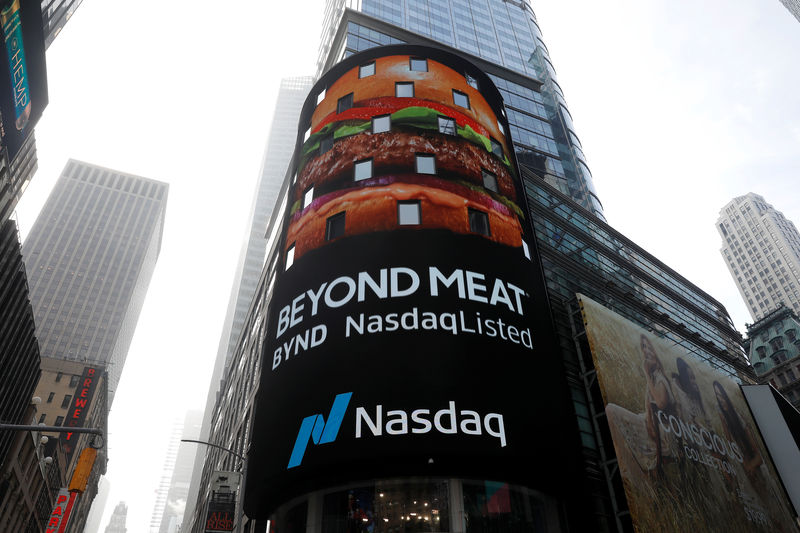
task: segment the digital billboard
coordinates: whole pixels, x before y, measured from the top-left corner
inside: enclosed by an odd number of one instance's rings
[[[574,461],[565,459],[576,433],[567,408],[566,390],[541,272],[512,153],[498,93],[487,76],[454,55],[424,47],[398,46],[367,51],[346,59],[320,80],[310,95],[300,123],[310,127],[294,158],[296,174],[284,220],[278,272],[270,299],[260,387],[249,457],[245,506],[248,517],[265,518],[279,504],[296,495],[328,485],[378,477],[436,475],[489,479],[540,487],[552,494],[566,491]]]
[[[37,0],[1,0],[0,5],[0,22],[2,26],[4,53],[0,53],[0,114],[3,118],[0,122],[0,137],[3,147],[7,148],[9,160],[13,160],[38,121],[48,102],[41,2]]]
[[[727,376],[687,353],[685,349],[638,326],[584,296],[579,295],[587,334],[605,404],[605,410],[634,526],[639,533],[690,531],[695,533],[798,532],[784,492],[738,384]]]

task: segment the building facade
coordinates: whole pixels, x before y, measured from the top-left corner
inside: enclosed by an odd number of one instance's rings
[[[181,442],[181,438],[197,440],[201,428],[202,416],[202,411],[188,411],[184,418],[176,423],[171,434],[163,469],[163,474],[156,493],[156,499],[150,527],[151,533],[175,533],[180,531],[186,505],[188,491],[195,459],[194,446]]]
[[[780,0],[783,4],[796,18],[800,21],[800,2],[797,0]]]
[[[438,0],[424,3],[411,0],[328,0],[326,4],[317,67],[318,76],[342,59],[356,52],[381,45],[405,43],[440,47],[463,54],[491,77],[503,96],[519,163],[534,170],[551,184],[597,216],[603,219],[603,209],[561,88],[532,8],[527,1],[499,2],[488,0]]]
[[[59,489],[65,487],[67,482],[67,468],[65,456],[57,438],[49,438],[38,431],[3,432],[12,437],[11,445],[0,468],[0,530],[33,533],[44,531]],[[17,422],[33,426],[38,418],[38,405],[30,400],[23,417]]]
[[[42,8],[43,24],[45,39],[45,46],[48,47],[53,41],[80,5],[83,0],[42,0]]]
[[[76,361],[107,368],[110,407],[160,249],[168,189],[168,184],[76,161],[70,159],[32,228],[23,246],[23,253],[30,276],[31,300],[39,329],[40,346],[43,354],[50,358]]]
[[[759,195],[749,193],[734,199],[721,209],[716,226],[722,240],[721,254],[753,320],[758,321],[783,305],[800,314],[800,234],[794,224]]]
[[[119,502],[115,508],[105,529],[105,533],[126,533],[127,531],[126,525],[127,513],[128,508],[125,502]]]
[[[42,373],[36,388],[36,394],[42,401],[37,412],[37,423],[52,426],[68,427],[72,425],[102,429],[107,436],[108,400],[106,375],[103,368],[88,366],[80,362],[53,358],[43,357],[41,363]],[[82,450],[93,445],[100,445],[85,491],[78,498],[72,510],[67,531],[80,533],[84,529],[93,501],[99,490],[99,480],[106,471],[108,457],[105,442],[96,442],[94,436],[89,434],[45,433],[50,440],[58,442],[64,456],[65,480],[68,485]]]
[[[25,412],[33,396],[40,373],[40,356],[38,343],[36,336],[33,312],[29,299],[27,279],[15,220],[5,220],[0,223],[0,368],[4,369],[0,377],[0,420],[12,423],[22,423]],[[15,436],[12,432],[0,432],[0,465],[4,464],[6,455],[9,451]]]
[[[753,324],[748,326],[748,335],[747,344],[750,360],[761,382],[770,384],[774,387],[797,408],[800,409],[800,320],[795,312],[787,307],[781,306]]]
[[[279,90],[267,144],[248,221],[248,231],[237,266],[229,303],[212,374],[199,440],[207,440],[214,406],[218,396],[221,377],[241,333],[265,260],[267,243],[267,227],[272,216],[286,171],[294,149],[293,141],[301,107],[312,84],[312,77],[283,78]],[[197,448],[195,463],[195,471],[189,491],[186,516],[191,516],[198,489],[199,478],[206,451],[202,446]]]
[[[324,524],[346,522],[350,510],[372,522],[380,498],[389,495],[410,506],[420,501],[447,500],[449,506],[427,514],[422,508],[385,517],[390,520],[448,519],[450,531],[480,531],[478,524],[507,531],[515,520],[539,524],[545,530],[630,531],[632,526],[605,420],[576,294],[586,294],[737,381],[753,380],[739,337],[722,305],[607,225],[604,221],[530,168],[520,166],[523,193],[516,198],[536,240],[521,246],[539,259],[544,277],[552,318],[534,322],[542,325],[552,320],[562,373],[552,381],[562,382],[563,394],[571,416],[563,447],[572,454],[565,464],[564,477],[572,482],[572,494],[563,498],[542,479],[513,486],[430,474],[422,484],[408,477],[382,479],[367,487],[331,482],[307,483],[310,492],[292,500],[289,484],[261,483],[286,489],[286,504],[275,512],[276,526],[316,531]],[[271,309],[283,275],[319,247],[359,231],[359,216],[332,210],[321,225],[300,223],[306,212],[318,211],[334,200],[345,206],[352,191],[341,193],[342,185],[364,191],[380,185],[389,189],[413,167],[415,187],[432,179],[453,179],[453,172],[464,172],[478,152],[463,156],[460,171],[438,156],[433,139],[444,134],[443,144],[460,143],[467,123],[462,110],[478,110],[469,74],[451,92],[437,93],[444,107],[436,107],[438,116],[406,107],[410,99],[431,99],[421,94],[432,58],[413,46],[402,65],[391,70],[398,79],[394,85],[376,82],[380,58],[361,54],[332,69],[314,86],[303,116],[297,154],[280,194],[291,213],[273,220],[268,258],[243,331],[223,379],[223,393],[214,407],[210,442],[239,454],[259,454],[253,419],[260,415],[256,405],[282,386],[264,388],[264,376],[284,365],[314,357],[310,352],[293,359],[274,347],[278,309]],[[508,205],[510,190],[501,188],[503,169],[496,166],[508,122],[485,123],[485,150],[493,154],[477,167],[475,176],[460,175],[459,184],[475,181],[470,187]],[[209,448],[203,470],[191,531],[202,532],[211,495],[213,472],[237,470],[240,460],[233,454]],[[386,212],[399,226],[442,223],[422,198],[402,197]],[[504,223],[498,218],[483,218],[480,207],[470,204],[465,225],[454,231],[502,239]],[[344,67],[357,70],[367,89],[401,91],[394,98],[378,95],[352,96],[336,85]],[[385,152],[372,145],[385,136],[398,135],[397,146]],[[407,141],[420,149],[411,159],[398,153]],[[442,367],[440,381],[447,383],[458,364]],[[333,261],[320,261],[320,272],[338,273]],[[377,478],[362,473],[360,461],[351,481]],[[330,420],[335,410],[319,405],[324,420]],[[370,215],[371,227],[382,224],[385,215]],[[403,136],[428,128],[423,140]],[[310,239],[302,237],[305,226],[320,234]],[[308,168],[327,177],[309,181]],[[407,476],[420,476],[418,464],[406,470]],[[257,517],[246,524],[254,532],[261,526]],[[368,122],[362,113],[383,110]],[[313,444],[324,444],[324,433],[313,437]],[[321,121],[327,112],[343,120]],[[326,379],[338,380],[336,372],[322,372]],[[297,229],[281,235],[284,222]],[[488,503],[494,493],[507,503]],[[494,78],[481,78],[479,85],[491,85]],[[388,107],[404,98],[400,111]],[[376,349],[392,353],[394,343]],[[358,377],[359,365],[346,364]],[[370,500],[370,508],[352,505]],[[302,308],[291,320],[301,320]],[[411,363],[407,373],[417,372]],[[365,146],[354,148],[362,138]],[[314,388],[309,381],[303,390]]]

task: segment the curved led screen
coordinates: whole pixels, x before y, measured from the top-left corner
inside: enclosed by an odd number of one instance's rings
[[[284,220],[278,273],[270,301],[259,397],[249,457],[245,506],[249,517],[266,517],[276,506],[301,493],[332,484],[387,476],[444,475],[508,481],[558,491],[566,478],[562,458],[573,430],[565,429],[565,389],[534,240],[531,233],[499,94],[489,78],[463,59],[439,50],[413,46],[395,46],[367,51],[344,60],[319,81],[308,100],[300,123],[305,128],[293,164],[294,176]]]

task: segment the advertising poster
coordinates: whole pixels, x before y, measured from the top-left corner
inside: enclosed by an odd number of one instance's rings
[[[265,517],[277,504],[303,492],[352,480],[415,475],[472,477],[541,486],[551,493],[567,490],[569,461],[565,460],[571,436],[561,362],[554,348],[552,323],[538,259],[524,214],[524,201],[502,119],[465,74],[466,62],[451,66],[443,52],[408,46],[410,52],[381,56],[375,51],[355,55],[320,81],[327,91],[312,113],[310,134],[297,154],[297,174],[285,220],[280,271],[271,298],[257,411],[249,457],[245,507],[248,516]],[[486,75],[474,73],[487,93],[497,92]]]
[[[13,160],[38,121],[48,102],[41,2],[37,0],[0,0],[0,23],[2,27],[2,44],[3,50],[0,57],[0,138],[3,147],[7,149],[9,160]]]
[[[738,384],[687,353],[684,349],[643,329],[584,296],[579,295],[588,337],[606,407],[606,413],[633,522],[637,532],[747,533],[758,532],[798,532],[781,485]]]

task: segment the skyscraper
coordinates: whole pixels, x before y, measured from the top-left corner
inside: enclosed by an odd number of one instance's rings
[[[781,0],[784,6],[800,21],[800,1],[796,0]]]
[[[175,424],[170,440],[162,471],[163,475],[156,493],[156,499],[150,527],[151,533],[174,533],[180,531],[195,457],[193,446],[182,444],[181,439],[197,439],[202,419],[202,411],[188,411],[183,419]]]
[[[49,47],[58,34],[80,5],[83,0],[42,0],[42,11],[45,40],[45,46]]]
[[[126,533],[127,531],[126,525],[127,513],[128,508],[125,502],[119,502],[113,512],[105,529],[105,533]]]
[[[312,326],[327,319],[314,317],[324,288],[329,305],[333,285],[350,286],[361,302],[365,287],[361,271],[337,269],[341,256],[298,272],[303,253],[359,231],[354,191],[401,181],[429,183],[431,173],[448,180],[460,170],[437,159],[437,135],[460,137],[468,131],[464,117],[478,93],[490,95],[495,84],[503,103],[487,124],[484,141],[469,140],[491,153],[488,165],[503,153],[497,140],[509,133],[520,165],[522,215],[534,231],[552,317],[532,324],[553,323],[558,345],[550,353],[561,361],[573,413],[564,441],[581,449],[564,463],[564,476],[575,480],[572,494],[564,500],[565,528],[583,531],[631,531],[631,515],[625,497],[576,293],[581,292],[658,337],[735,381],[752,380],[739,337],[723,305],[606,224],[529,3],[471,0],[400,2],[334,0],[327,3],[318,66],[319,79],[304,107],[296,155],[280,196],[289,198],[283,219],[273,216],[267,261],[242,334],[223,377],[224,394],[215,405],[209,441],[262,462],[271,460],[279,446],[289,447],[276,473],[307,466],[306,473],[321,465],[304,463],[304,453],[335,453],[343,440],[350,438],[346,446],[372,452],[361,440],[367,426],[384,440],[406,432],[402,413],[382,430],[380,409],[374,427],[364,403],[349,404],[348,390],[362,391],[375,383],[361,373],[366,365],[392,396],[399,379],[427,394],[438,386],[419,376],[436,360],[436,378],[458,390],[449,379],[461,369],[435,359],[390,373],[379,362],[395,349],[379,313],[368,312],[371,331],[383,337],[361,361],[344,363],[348,341],[333,340],[339,352],[304,351],[313,340]],[[356,487],[346,474],[305,482],[308,493],[275,511],[276,527],[300,528],[357,521],[388,528],[390,522],[432,519],[422,508],[394,516],[385,506],[384,496],[417,505],[415,493],[441,501],[454,494],[450,508],[436,513],[441,520],[450,519],[450,531],[510,530],[510,521],[531,519],[510,509],[523,499],[549,530],[548,499],[539,500],[523,490],[511,498],[508,485],[435,479],[425,488],[406,478],[388,480],[386,494],[374,483]],[[269,453],[255,441],[253,420],[266,410],[274,417],[297,406],[292,402],[258,403],[293,386],[297,402],[304,409],[286,435],[269,434]],[[236,469],[237,456],[215,449],[208,450],[191,531],[201,532],[210,500],[210,483],[214,471]],[[424,199],[397,196],[397,210],[388,209],[379,222],[402,225],[436,224],[436,218],[426,219]],[[306,241],[281,236],[280,231],[332,203],[337,194],[352,206],[332,208]],[[351,374],[302,372],[302,384],[273,377],[291,365],[306,370],[314,357],[340,359]],[[376,147],[382,138],[417,132],[416,168],[408,164],[409,143],[386,148],[396,159],[393,167]],[[475,203],[461,230],[494,238]],[[497,174],[482,163],[483,180],[469,183],[477,198],[487,190],[497,194]],[[306,396],[332,384],[339,387],[334,403],[307,405]],[[248,465],[248,488],[288,491],[288,486],[253,477],[253,460]],[[392,246],[371,245],[387,266],[405,264]],[[294,274],[312,289],[279,293],[279,285]],[[437,465],[441,459],[433,455],[408,469],[394,468],[397,476],[419,475],[421,464]],[[270,343],[290,326],[310,327],[279,346]],[[451,66],[457,75],[430,74],[434,60]],[[553,496],[555,490],[540,478],[527,487]],[[357,479],[381,479],[361,472],[360,456],[351,460]],[[283,309],[282,330],[275,301],[278,297],[296,306]],[[412,48],[369,51],[377,46],[403,43]],[[381,70],[382,54],[394,54],[392,68]],[[489,75],[479,82],[469,74],[476,67]],[[467,67],[446,56],[449,51],[471,62]],[[357,420],[346,427],[341,419],[355,410]],[[532,402],[534,420],[546,405]],[[260,514],[258,495],[249,509]],[[495,360],[484,353],[489,374]],[[348,248],[360,261],[365,259],[360,250]],[[463,351],[465,366],[470,356],[468,346]],[[432,248],[430,264],[440,259]],[[451,84],[435,93],[438,82]],[[430,433],[424,424],[413,432]],[[419,354],[407,349],[409,362]],[[553,393],[554,405],[564,399]],[[322,460],[329,472],[336,467]],[[549,429],[547,438],[561,431]]]
[[[29,274],[31,297],[42,353],[47,357],[72,360],[107,367],[110,406],[121,375],[127,353],[160,249],[168,189],[166,184],[70,159],[22,246]]]
[[[597,216],[603,218],[603,209],[594,187],[591,174],[539,27],[530,4],[526,1],[500,2],[489,0],[436,0],[428,2],[384,0],[328,0],[326,4],[317,69],[318,76],[342,59],[356,52],[380,45],[404,43],[438,46],[462,53],[490,76],[503,95],[519,162],[533,169],[549,183]]]
[[[300,110],[312,84],[312,77],[283,78],[279,89],[268,139],[248,221],[248,231],[235,272],[235,276],[210,383],[199,440],[207,440],[212,415],[217,398],[221,378],[225,367],[237,343],[263,267],[266,254],[267,240],[266,233],[294,147],[294,138]],[[187,517],[192,515],[198,488],[199,478],[206,450],[200,446],[196,453],[195,467],[187,504]]]
[[[721,209],[716,225],[722,239],[721,255],[754,321],[760,320],[783,304],[796,313],[800,313],[800,234],[794,224],[759,195],[750,193],[734,199]]]

